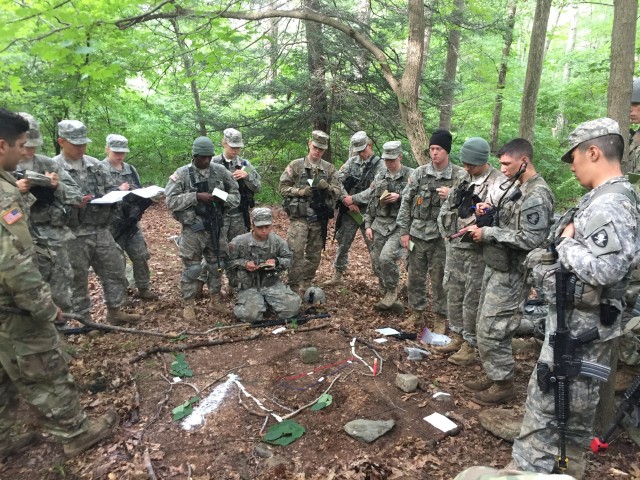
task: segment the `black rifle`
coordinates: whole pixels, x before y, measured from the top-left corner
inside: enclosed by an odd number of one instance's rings
[[[290,324],[294,322],[298,325],[304,324],[314,319],[326,318],[330,318],[332,316],[328,313],[318,313],[314,314],[305,314],[292,319],[282,320],[265,320],[251,323],[250,327],[253,328],[269,327],[279,325],[286,325]]]
[[[336,202],[336,208],[338,209],[338,213],[336,219],[333,240],[335,240],[336,232],[341,228],[342,224],[343,215],[349,213],[349,208],[344,205],[339,198]],[[347,193],[350,194],[351,190],[357,186],[361,180],[356,177],[350,176],[345,179],[343,185]]]
[[[323,250],[325,249],[328,229],[328,221],[333,218],[334,213],[332,208],[328,206],[325,200],[326,196],[326,191],[313,187],[312,188],[312,194],[310,206],[314,211],[318,221],[320,222],[322,243]]]
[[[196,223],[190,226],[193,232],[205,230],[210,234],[214,251],[216,258],[218,271],[222,272],[223,268],[220,256],[220,245],[219,241],[224,222],[223,211],[223,206],[218,204],[216,200],[210,204],[205,204],[202,202],[198,201],[195,207],[195,213],[203,219],[203,223]],[[198,193],[211,193],[209,188],[208,179],[200,182],[195,182],[195,172],[193,167],[189,167],[189,172],[191,187]]]
[[[475,204],[479,203],[483,200],[478,195],[474,193],[475,185],[470,185],[465,181],[454,190],[453,197],[453,201],[451,206],[451,210],[458,209],[458,216],[461,218],[467,218],[474,214],[475,208]]]
[[[255,207],[254,192],[247,187],[243,181],[238,181],[240,196],[240,203],[239,208],[242,213],[245,226],[247,230],[251,230],[250,209],[251,208]],[[236,165],[236,170],[240,170],[244,167],[241,165]],[[226,160],[224,163],[227,164]]]
[[[114,223],[113,229],[114,233],[114,238],[117,242],[121,237],[130,238],[139,230],[139,223],[144,213],[153,203],[150,199],[134,196],[133,194],[123,198],[121,213],[121,218],[117,219]]]
[[[573,301],[577,277],[561,265],[555,273],[556,293],[557,327],[555,333],[550,335],[549,343],[553,348],[553,365],[537,362],[537,382],[540,389],[544,393],[548,392],[550,388],[554,389],[555,414],[559,436],[559,442],[560,454],[558,460],[558,466],[563,472],[567,467],[566,444],[567,426],[570,414],[570,379],[581,374],[601,381],[606,381],[610,373],[610,368],[591,362],[580,360],[576,352],[583,345],[599,338],[599,333],[597,327],[593,327],[577,337],[572,336],[567,324],[567,313],[573,309]],[[550,244],[548,255],[557,261],[557,254],[554,244]]]

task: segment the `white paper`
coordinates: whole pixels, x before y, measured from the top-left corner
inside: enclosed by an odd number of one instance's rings
[[[432,397],[433,399],[437,398],[441,396],[450,396],[450,394],[449,393],[441,392],[436,392]]]
[[[214,188],[212,195],[219,198],[225,202],[226,202],[229,194],[226,192],[217,188]]]
[[[287,330],[286,327],[282,326],[277,328],[272,331],[272,334],[278,334],[283,332]]]
[[[313,186],[313,179],[308,179],[307,181],[309,185],[309,186]]]
[[[96,204],[112,204],[120,201],[129,194],[133,194],[143,198],[152,198],[164,193],[164,189],[154,185],[152,186],[146,187],[129,191],[124,191],[118,190],[110,192],[100,198],[94,199],[89,203]]]
[[[435,412],[429,416],[422,418],[436,428],[443,432],[447,432],[456,429],[458,426],[453,422],[449,419],[440,413]]]
[[[376,329],[375,331],[380,334],[386,336],[399,334],[400,332],[393,328],[388,327],[384,328]]]
[[[133,190],[129,192],[140,197],[145,198],[151,198],[155,197],[164,193],[164,188],[154,185],[150,186]]]
[[[385,338],[377,338],[373,340],[374,342],[380,344],[385,343],[389,340]]]

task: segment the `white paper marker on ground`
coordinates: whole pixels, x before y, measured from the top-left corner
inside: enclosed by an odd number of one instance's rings
[[[423,419],[442,432],[447,432],[459,428],[456,424],[446,417],[439,413],[435,412]]]
[[[186,430],[191,430],[194,428],[203,424],[206,416],[214,412],[221,404],[229,389],[234,383],[238,375],[230,374],[225,382],[219,385],[205,398],[194,408],[192,413],[185,418],[181,423],[182,428]]]

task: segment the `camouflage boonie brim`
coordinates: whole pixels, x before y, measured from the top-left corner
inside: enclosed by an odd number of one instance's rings
[[[87,128],[82,122],[75,120],[64,120],[58,123],[58,127],[59,137],[64,139],[75,145],[83,145],[92,142],[87,136]]]
[[[614,134],[621,136],[619,125],[616,121],[610,118],[605,117],[585,122],[579,125],[568,135],[569,150],[562,157],[562,161],[568,163],[572,163],[572,159],[571,154],[575,148],[584,142],[590,140],[604,136]]]

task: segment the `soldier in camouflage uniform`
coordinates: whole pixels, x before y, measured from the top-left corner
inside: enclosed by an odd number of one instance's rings
[[[142,212],[151,204],[151,200],[129,195],[123,199],[111,227],[111,232],[118,244],[131,260],[135,284],[140,298],[147,300],[157,300],[159,296],[150,290],[150,271],[148,263],[150,256],[138,217],[142,208]],[[129,151],[127,138],[121,135],[111,134],[106,137],[105,151],[107,156],[102,162],[121,191],[126,191],[142,188],[141,180],[136,168],[131,164],[124,162],[126,156]]]
[[[371,256],[373,269],[380,282],[385,296],[373,307],[379,310],[387,310],[393,307],[397,299],[397,290],[399,279],[399,269],[397,261],[402,258],[403,251],[400,242],[401,232],[396,223],[399,211],[403,202],[401,195],[414,169],[402,165],[402,144],[398,141],[391,141],[383,144],[383,156],[386,169],[382,173],[378,173],[371,188],[371,198],[366,210],[365,217],[366,236],[372,244]]]
[[[554,475],[529,472],[523,472],[511,469],[498,470],[490,467],[476,466],[467,469],[456,476],[453,480],[576,480],[571,476],[562,474]]]
[[[524,260],[528,252],[541,245],[548,235],[553,218],[554,196],[545,181],[536,171],[532,163],[533,148],[526,139],[515,139],[505,144],[498,153],[502,172],[509,180],[490,193],[491,203],[478,203],[476,210],[481,216],[495,214],[490,226],[470,225],[474,241],[482,244],[483,256],[486,265],[480,299],[480,310],[476,324],[478,348],[485,375],[479,379],[465,382],[462,387],[475,394],[471,400],[478,404],[490,406],[506,402],[515,397],[515,390],[513,385],[514,361],[511,341],[520,322],[520,303],[527,298],[529,288],[525,277]]]
[[[212,162],[223,166],[230,171],[233,177],[238,183],[241,200],[239,206],[225,212],[223,235],[229,242],[239,235],[249,232],[250,228],[250,209],[255,206],[254,195],[259,192],[261,185],[260,175],[249,161],[239,156],[240,150],[244,145],[241,133],[237,130],[232,128],[226,128],[223,133],[222,145],[223,151],[221,155],[213,157]],[[237,280],[233,269],[227,268],[226,272],[231,289],[237,288]]]
[[[61,310],[54,304],[49,287],[43,280],[37,268],[33,241],[28,228],[29,196],[20,194],[13,177],[8,172],[14,171],[22,155],[29,123],[18,115],[0,108],[0,273],[0,306],[24,309],[24,315],[0,312],[0,462],[37,440],[35,433],[14,434],[13,430],[17,417],[19,395],[38,411],[42,424],[55,440],[64,444],[64,451],[67,456],[77,455],[111,435],[117,425],[117,414],[112,410],[100,417],[89,419],[81,407],[77,387],[68,369],[67,356],[62,347],[60,338],[52,322],[61,319]]]
[[[22,157],[16,171],[21,178],[16,183],[22,193],[30,192],[35,195],[36,201],[31,207],[29,220],[33,238],[36,244],[36,251],[40,273],[50,286],[54,302],[64,311],[71,312],[72,306],[71,281],[73,277],[73,270],[70,263],[66,242],[73,239],[73,235],[67,225],[73,205],[81,202],[82,195],[76,182],[51,158],[36,153],[36,149],[43,144],[38,122],[30,114],[20,113],[30,124],[25,147],[26,154]],[[33,171],[46,176],[49,182],[43,185],[37,185],[34,180],[29,178]]]
[[[286,242],[276,234],[271,232],[272,220],[271,210],[267,208],[257,208],[252,212],[253,226],[253,231],[236,237],[229,243],[229,267],[236,271],[238,282],[240,286],[234,312],[235,316],[240,320],[246,322],[254,322],[262,320],[264,314],[268,309],[274,312],[279,319],[290,319],[298,314],[301,304],[301,298],[280,280],[280,273],[288,269],[292,258],[292,254]]]
[[[476,334],[476,323],[483,275],[485,266],[480,245],[469,240],[469,235],[459,235],[468,227],[476,223],[475,205],[480,202],[488,202],[489,192],[496,184],[504,181],[505,177],[488,163],[490,148],[485,139],[473,137],[464,142],[459,155],[467,174],[454,186],[443,204],[438,219],[440,230],[448,245],[444,284],[447,291],[447,308],[452,341],[448,346],[430,348],[440,352],[457,352],[448,358],[449,363],[460,365],[468,365],[477,362],[475,351],[477,347]]]
[[[338,243],[334,265],[334,272],[331,278],[321,285],[326,286],[343,285],[343,277],[348,265],[349,251],[359,229],[360,230],[368,250],[371,251],[371,243],[366,239],[364,221],[359,224],[356,218],[362,219],[370,199],[370,187],[376,175],[385,169],[384,163],[378,156],[373,153],[373,142],[364,131],[359,131],[352,136],[350,142],[351,148],[355,155],[347,160],[338,171],[338,177],[344,188],[337,220],[335,237]]]
[[[432,295],[432,310],[435,315],[433,332],[443,334],[446,328],[447,308],[447,300],[443,285],[446,256],[446,250],[444,240],[438,228],[437,220],[442,203],[447,197],[452,186],[464,176],[465,172],[461,167],[452,164],[449,160],[452,138],[450,132],[443,130],[437,130],[431,135],[429,150],[431,162],[420,166],[413,172],[402,194],[402,201],[397,220],[402,246],[408,250],[408,277],[407,286],[408,302],[411,312],[410,316],[403,326],[408,328],[421,326],[423,313],[427,306],[426,277],[429,273]]]
[[[122,250],[116,243],[109,230],[113,216],[113,205],[105,205],[90,203],[92,199],[101,197],[118,188],[111,177],[99,160],[85,154],[87,145],[91,141],[87,137],[87,129],[83,123],[75,120],[63,120],[58,124],[59,136],[58,141],[63,151],[53,159],[77,182],[83,196],[81,202],[75,205],[71,212],[69,225],[75,237],[67,242],[68,250],[73,253],[69,257],[73,272],[72,292],[73,312],[90,317],[91,303],[88,286],[89,269],[91,266],[99,278],[103,288],[105,302],[107,306],[107,321],[112,324],[134,323],[140,320],[141,316],[125,313],[121,308],[127,298],[127,283],[125,273],[125,262]]]
[[[181,293],[184,304],[183,315],[186,321],[195,321],[195,299],[198,282],[202,267],[201,262],[203,255],[208,265],[208,287],[212,308],[218,313],[228,313],[222,304],[221,287],[221,277],[228,251],[226,239],[223,234],[224,211],[237,208],[240,203],[240,196],[237,182],[226,168],[211,161],[214,154],[214,145],[208,137],[199,137],[194,140],[192,147],[193,161],[189,164],[178,168],[170,177],[165,190],[167,207],[172,210],[174,218],[182,224],[182,235],[179,254],[184,264],[180,282]],[[228,193],[226,200],[212,194],[215,189]]]
[[[342,191],[335,167],[321,158],[328,146],[329,136],[324,132],[315,129],[308,144],[309,152],[307,156],[291,162],[280,177],[279,190],[283,198],[283,207],[291,222],[288,232],[288,242],[294,256],[289,271],[289,285],[294,292],[303,291],[310,286],[321,260],[321,255],[326,239],[328,221],[333,215],[334,206]]]
[[[623,297],[640,245],[638,196],[622,173],[620,163],[623,154],[624,144],[617,122],[607,117],[580,124],[569,136],[569,150],[561,159],[571,164],[571,168],[580,184],[590,190],[577,205],[560,219],[553,235],[560,263],[577,279],[572,309],[566,315],[567,326],[572,336],[579,336],[593,327],[597,328],[600,338],[582,345],[580,359],[609,366],[613,340],[622,334],[620,319],[623,308]],[[558,452],[558,433],[555,425],[554,388],[544,394],[538,387],[535,369],[529,381],[525,415],[520,434],[513,445],[513,457],[519,468],[529,471],[550,472],[554,469]],[[567,426],[569,445],[578,450],[592,438],[594,421],[599,397],[599,383],[585,376],[570,377],[570,413]],[[557,330],[555,304],[551,300],[546,325],[546,335],[538,362],[549,365],[553,364],[553,349],[549,342],[550,335]],[[545,276],[545,298],[555,298],[555,277],[553,269],[552,265]],[[581,462],[579,458],[570,458],[569,465]]]

